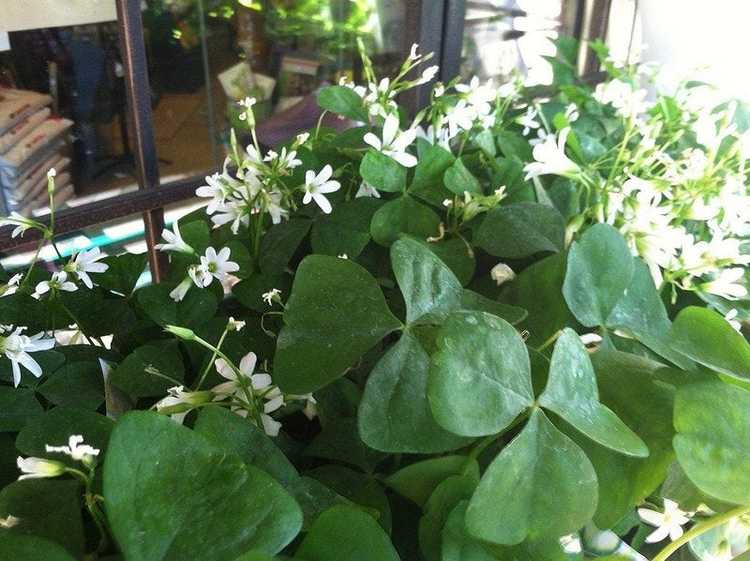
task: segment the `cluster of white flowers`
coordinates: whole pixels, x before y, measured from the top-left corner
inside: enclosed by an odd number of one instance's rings
[[[29,353],[52,349],[55,345],[55,339],[44,338],[43,332],[30,337],[23,334],[26,328],[0,325],[0,356],[4,356],[11,361],[13,380],[15,388],[19,385],[21,378],[21,365],[25,367],[32,375],[38,378],[42,376],[42,369],[38,363]]]
[[[156,404],[157,411],[171,415],[173,419],[181,423],[190,410],[208,403],[225,402],[229,405],[230,410],[243,417],[260,422],[261,428],[270,436],[277,436],[282,424],[270,416],[291,401],[301,401],[305,403],[303,412],[310,420],[317,414],[316,401],[312,394],[302,395],[283,394],[279,388],[273,384],[270,374],[256,371],[257,361],[256,353],[250,352],[243,357],[237,367],[222,358],[217,359],[214,363],[217,373],[227,380],[208,391],[187,391],[181,386],[170,388],[168,395]]]
[[[587,220],[612,224],[622,232],[634,253],[646,260],[657,288],[668,282],[683,289],[733,300],[748,297],[745,267],[750,263],[750,198],[748,194],[746,164],[750,154],[750,133],[740,134],[732,123],[735,105],[722,103],[712,90],[705,88],[686,88],[674,97],[681,103],[678,122],[669,121],[663,112],[649,109],[653,106],[646,101],[647,91],[635,86],[638,70],[634,74],[599,84],[593,95],[596,101],[613,107],[620,118],[624,132],[622,141],[611,150],[611,154],[590,165],[578,164],[565,151],[571,127],[564,127],[556,137],[545,130],[544,139],[533,147],[534,162],[525,165],[526,179],[548,174],[566,177],[583,185],[586,191],[598,193],[593,203],[572,219],[571,226],[577,229]],[[527,134],[534,130],[544,130],[536,121],[537,111],[531,107],[517,120]],[[569,106],[565,114],[568,124],[576,120],[576,106]],[[693,146],[677,150],[676,146],[691,138],[695,139]],[[604,178],[600,171],[601,161],[613,167]]]
[[[187,275],[169,295],[176,302],[182,301],[192,285],[202,288],[208,287],[214,279],[222,283],[226,282],[230,274],[238,271],[240,267],[236,262],[229,260],[231,253],[230,248],[226,247],[217,252],[213,247],[208,247],[203,255],[199,255],[199,263],[188,266]],[[179,223],[175,222],[172,231],[166,229],[161,233],[165,243],[154,246],[161,251],[198,255],[196,251],[183,239],[179,229]]]

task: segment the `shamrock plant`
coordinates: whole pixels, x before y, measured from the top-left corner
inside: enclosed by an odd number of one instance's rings
[[[169,256],[168,273],[161,283],[142,283],[146,257],[87,249],[68,256],[59,251],[53,216],[45,223],[14,215],[4,220],[16,236],[34,228],[42,234],[37,256],[25,270],[0,272],[0,559],[34,560],[217,561],[435,561],[745,559],[750,541],[750,344],[746,338],[746,186],[742,105],[700,101],[694,84],[651,105],[638,86],[644,70],[616,65],[601,52],[611,78],[593,89],[572,79],[566,41],[553,63],[558,81],[546,92],[527,90],[519,77],[502,86],[473,80],[434,85],[427,108],[411,116],[399,106],[399,94],[432,81],[437,71],[415,46],[394,77],[377,77],[363,49],[364,86],[346,81],[319,91],[319,105],[352,125],[341,133],[319,126],[270,151],[256,140],[252,98],[242,102],[244,130],[233,133],[227,161],[195,194],[208,204],[166,227],[159,249]]]

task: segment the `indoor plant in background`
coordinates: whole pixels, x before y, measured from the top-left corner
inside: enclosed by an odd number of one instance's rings
[[[661,97],[653,107],[641,105],[632,70],[607,64],[614,78],[593,92],[567,78],[565,52],[555,61],[559,88],[541,101],[516,82],[499,88],[479,83],[437,85],[430,105],[410,122],[398,108],[397,94],[435,75],[414,47],[397,78],[378,80],[363,53],[367,87],[344,83],[320,91],[321,107],[362,124],[339,135],[319,127],[277,151],[263,153],[255,141],[245,149],[234,144],[225,168],[197,192],[209,204],[166,230],[161,249],[170,253],[170,277],[164,284],[135,287],[146,263],[142,255],[103,256],[93,249],[70,257],[53,276],[36,265],[5,279],[0,296],[0,374],[6,382],[0,389],[0,551],[5,559],[246,560],[289,558],[311,561],[578,559],[598,557],[665,560],[679,548],[681,559],[730,559],[747,549],[750,490],[750,345],[736,328],[745,317],[744,281],[721,276],[742,266],[746,230],[717,203],[730,176],[745,185],[741,113],[722,106],[695,113],[692,98]],[[697,243],[720,245],[732,240],[734,264],[715,259],[681,275],[684,260]],[[37,229],[54,245],[54,228],[15,215],[4,220],[18,230]],[[680,246],[647,243],[657,226],[682,236]],[[698,152],[705,153],[704,174],[676,175]],[[685,215],[684,191],[702,196],[701,215]],[[695,137],[708,115],[719,138]],[[735,187],[736,204],[747,204],[747,194]],[[243,120],[254,129],[251,99]],[[642,226],[642,210],[654,223]]]

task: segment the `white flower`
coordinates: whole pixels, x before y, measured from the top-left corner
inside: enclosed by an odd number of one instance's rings
[[[682,527],[690,521],[689,514],[679,509],[679,505],[675,502],[668,499],[664,499],[664,513],[653,510],[644,508],[638,508],[638,514],[643,521],[657,529],[646,537],[646,543],[656,543],[663,540],[668,537],[673,541],[682,536],[684,531]]]
[[[42,369],[39,365],[28,353],[52,349],[55,344],[55,339],[43,339],[43,334],[40,333],[31,337],[22,334],[25,328],[21,327],[17,327],[7,335],[2,335],[4,330],[0,329],[0,355],[5,355],[11,362],[14,384],[15,388],[19,385],[21,377],[20,365],[22,365],[37,378],[41,377],[42,373]]]
[[[739,321],[735,319],[738,315],[738,309],[732,309],[725,314],[724,318],[736,331],[741,332],[742,323]]]
[[[50,478],[62,475],[65,471],[65,465],[59,462],[35,457],[27,457],[29,458],[17,457],[17,465],[19,469],[23,474],[18,479],[20,480],[42,478]]]
[[[69,292],[73,292],[77,290],[77,286],[74,282],[67,280],[68,276],[66,272],[62,271],[54,273],[49,281],[43,281],[37,284],[35,288],[34,297],[38,298],[52,290],[55,290]]]
[[[15,293],[18,289],[24,274],[18,273],[13,275],[4,286],[0,287],[0,297],[10,296]]]
[[[419,46],[417,43],[413,43],[411,47],[409,56],[409,60],[414,61],[418,59],[419,58],[418,51]]]
[[[296,140],[296,144],[299,146],[304,144],[308,141],[310,137],[310,133],[308,132],[304,132],[306,133],[301,133],[297,135]]]
[[[338,258],[348,260],[348,255],[346,253],[342,253],[337,256]]]
[[[646,89],[641,89],[635,90],[629,83],[616,79],[609,82],[597,84],[594,94],[594,98],[602,104],[610,104],[616,109],[618,114],[625,118],[631,118],[647,111],[648,105],[646,101],[647,93]]]
[[[490,274],[491,278],[497,283],[498,287],[506,282],[511,281],[517,277],[511,267],[506,264],[501,262],[496,265],[491,269]]]
[[[55,168],[50,168],[47,173],[47,177],[48,179],[56,177],[57,173]]]
[[[195,392],[185,391],[184,386],[176,386],[168,389],[168,395],[155,404],[157,411],[169,415],[175,421],[181,425],[187,415],[194,407],[202,404],[211,402],[214,397],[214,393],[210,391],[199,391]]]
[[[199,187],[196,191],[196,196],[203,198],[212,198],[206,208],[206,212],[210,215],[216,212],[217,208],[236,192],[241,187],[243,183],[232,177],[226,173],[216,173],[210,176],[205,176],[206,185]],[[255,185],[256,178],[252,170],[247,170],[244,175],[244,180],[245,184]],[[177,222],[175,222],[175,229],[177,226]],[[175,232],[179,237],[179,232]],[[164,238],[169,241],[167,237]]]
[[[84,284],[89,289],[93,289],[93,283],[88,273],[102,273],[108,270],[109,265],[105,263],[99,263],[98,261],[107,256],[102,253],[97,246],[89,250],[83,251],[75,255],[64,267],[65,272],[76,275]]]
[[[0,518],[0,528],[8,529],[13,527],[17,525],[20,521],[20,519],[12,515],[9,515],[4,518]]]
[[[247,379],[253,394],[265,400],[260,418],[263,429],[270,436],[277,436],[280,428],[281,424],[269,415],[284,405],[284,396],[277,387],[272,384],[271,376],[266,373],[254,373],[257,362],[257,357],[254,353],[250,352],[241,359],[239,369],[240,376]],[[241,402],[247,403],[247,399],[237,374],[233,368],[222,359],[217,359],[214,364],[218,373],[229,381],[215,387],[211,390],[220,396],[219,400],[224,396],[232,395]],[[236,411],[244,416],[247,414],[247,409]]]
[[[537,129],[540,127],[540,123],[536,119],[538,112],[536,108],[532,106],[528,106],[526,112],[526,113],[517,118],[516,117],[516,122],[524,127],[522,131],[522,135],[526,136],[530,133],[532,129]]]
[[[190,288],[194,282],[193,277],[190,273],[193,268],[199,268],[193,264],[188,270],[188,276],[185,277],[176,288],[172,290],[169,294],[170,298],[176,302],[182,301]],[[200,287],[201,285],[197,285]]]
[[[325,193],[331,193],[340,190],[340,183],[334,180],[330,180],[334,171],[330,165],[326,165],[317,175],[313,170],[307,170],[305,178],[305,194],[303,198],[303,204],[309,204],[313,199],[324,213],[329,214],[333,211],[330,201],[325,197]]]
[[[579,335],[579,339],[584,346],[588,346],[597,345],[602,342],[602,337],[595,333],[587,333]]]
[[[231,223],[231,231],[236,235],[239,231],[240,225],[248,226],[249,222],[249,215],[241,205],[237,204],[220,203],[216,207],[216,212],[211,218],[215,229],[226,224]]]
[[[262,298],[268,306],[272,306],[273,302],[276,300],[280,300],[280,296],[281,292],[278,288],[274,288],[269,291],[262,294]]]
[[[239,332],[246,326],[246,322],[237,320],[230,316],[227,325],[227,329],[231,331],[235,331]]]
[[[701,284],[700,287],[703,291],[732,300],[738,299],[747,296],[748,292],[746,287],[738,282],[744,277],[744,268],[729,268],[721,270],[716,278],[712,281]]]
[[[20,235],[21,237],[28,230],[32,228],[39,228],[40,224],[35,221],[21,215],[17,212],[13,211],[7,218],[0,218],[0,227],[5,226],[16,226],[11,233],[11,237],[14,238]]]
[[[533,151],[533,156],[536,161],[528,164],[523,168],[526,173],[526,180],[542,175],[550,174],[568,176],[575,174],[580,170],[579,166],[565,155],[565,147],[570,128],[565,126],[560,132],[556,143],[553,135],[547,136],[542,143],[535,145]]]
[[[457,84],[454,89],[463,94],[466,100],[475,113],[477,117],[481,117],[489,115],[492,111],[491,103],[495,100],[497,93],[495,89],[489,83],[481,84],[478,77],[474,75],[469,84]]]
[[[249,125],[252,126],[255,122],[253,113],[252,108],[256,103],[256,99],[251,97],[247,97],[237,103],[246,109],[238,115],[239,119],[243,121],[247,120]]]
[[[166,243],[155,245],[155,249],[162,251],[172,251],[180,253],[192,254],[196,252],[188,243],[184,241],[179,230],[179,224],[177,220],[173,224],[173,232],[167,229],[163,229],[162,236]]]
[[[381,196],[379,192],[373,187],[366,182],[364,180],[360,185],[355,195],[355,198],[367,197],[376,198],[380,198]]]
[[[429,82],[434,79],[437,74],[440,68],[436,65],[435,66],[431,66],[424,70],[420,78],[417,80],[416,84],[419,85],[425,84]]]
[[[213,247],[208,247],[205,252],[205,255],[200,257],[200,268],[207,273],[220,281],[225,280],[228,274],[238,271],[240,267],[237,263],[229,260],[231,250],[227,247],[222,248],[218,253]],[[207,285],[204,278],[204,287],[210,285],[210,276]]]
[[[434,86],[433,91],[433,96],[436,98],[442,97],[445,93],[445,88],[444,84],[439,82]]]
[[[412,167],[416,166],[418,162],[417,158],[406,151],[416,138],[417,131],[413,128],[403,132],[399,131],[399,118],[392,114],[386,117],[383,127],[383,136],[382,140],[372,133],[367,133],[363,138],[366,143],[379,151],[395,160],[405,167]]]
[[[281,205],[282,201],[282,194],[278,191],[273,191],[269,193],[264,191],[265,208],[271,217],[273,225],[281,223],[283,217],[287,217],[290,211]]]
[[[272,150],[269,151],[263,161],[270,163],[275,163],[282,169],[292,169],[302,164],[302,161],[296,158],[296,151],[287,151],[286,147],[283,147],[280,154],[279,154]]]
[[[448,129],[448,136],[451,138],[455,137],[461,130],[469,130],[472,128],[477,116],[475,109],[466,102],[468,101],[461,99],[453,106],[448,109],[445,116],[447,121]]]
[[[82,435],[73,435],[69,437],[68,446],[55,446],[45,445],[46,452],[51,453],[61,453],[69,456],[73,459],[88,464],[92,462],[95,457],[99,455],[100,450],[89,445],[83,444],[84,439]]]

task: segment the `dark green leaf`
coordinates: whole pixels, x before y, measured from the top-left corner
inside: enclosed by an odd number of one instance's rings
[[[565,226],[562,216],[554,207],[532,202],[523,202],[510,205],[496,207],[489,212],[479,228],[476,238],[476,244],[492,255],[507,258],[522,258],[542,252],[559,252],[564,248]]]
[[[444,179],[444,184],[446,188],[454,194],[463,197],[465,191],[477,195],[482,195],[483,191],[479,182],[466,167],[459,157],[445,172]]]
[[[720,500],[737,504],[750,504],[750,441],[747,437],[750,432],[750,392],[735,386],[717,381],[711,381],[684,386],[677,392],[674,411],[674,424],[677,434],[674,438],[674,447],[680,464],[688,476],[700,490]]]
[[[96,410],[104,401],[104,383],[101,368],[98,362],[88,361],[67,363],[61,368],[57,370],[38,388],[38,392],[53,404],[64,406],[76,406],[87,409]]]
[[[399,557],[387,535],[373,518],[358,508],[346,506],[334,506],[320,515],[296,552],[296,557],[309,561],[399,561]]]
[[[402,495],[408,498],[422,507],[439,484],[450,476],[459,475],[465,472],[470,474],[474,479],[479,480],[479,467],[475,460],[462,455],[451,455],[418,461],[401,469],[386,479],[387,485]]]
[[[384,204],[374,215],[370,227],[372,237],[375,242],[384,246],[389,246],[398,239],[401,234],[410,234],[423,239],[433,236],[437,236],[440,218],[433,210],[417,201],[409,195],[403,195]]]
[[[379,191],[392,192],[403,192],[406,188],[406,183],[407,169],[390,157],[381,152],[370,149],[365,155],[360,165],[359,171],[364,181]]]
[[[100,261],[109,265],[108,270],[103,273],[96,275],[96,282],[103,288],[127,296],[131,294],[135,288],[137,282],[144,271],[146,264],[146,254],[137,254],[125,253],[117,256],[109,256]]]
[[[20,430],[29,422],[40,415],[43,411],[42,407],[35,397],[33,390],[22,388],[16,388],[5,386],[0,386],[0,432],[15,432]]]
[[[332,460],[355,466],[366,472],[374,472],[374,467],[386,457],[384,453],[368,448],[359,436],[356,419],[339,419],[336,423],[326,426],[321,433],[317,435],[305,450],[305,455]]]
[[[490,313],[506,321],[511,324],[518,324],[526,318],[528,314],[524,309],[499,302],[485,297],[481,294],[464,288],[461,301],[461,309],[471,311],[480,311]]]
[[[518,306],[528,311],[528,317],[520,324],[519,328],[527,330],[529,334],[528,343],[533,346],[540,346],[550,337],[565,326],[570,324],[574,319],[567,307],[564,299],[560,297],[566,269],[566,255],[557,253],[535,263],[521,272],[502,295],[505,302]]]
[[[419,162],[415,168],[414,178],[409,188],[411,194],[435,205],[440,205],[444,199],[450,196],[450,192],[444,187],[443,180],[444,173],[453,163],[455,159],[451,153],[441,146],[428,144],[420,156]]]
[[[469,501],[462,501],[450,512],[442,531],[442,538],[441,561],[497,561],[496,557],[490,553],[486,547],[478,540],[469,535],[466,529],[465,516]]]
[[[569,254],[567,271],[563,288],[563,294],[570,310],[583,325],[590,327],[605,325],[606,321],[630,285],[634,269],[634,262],[624,238],[616,229],[607,224],[597,224],[586,231],[579,241],[573,243]]]
[[[344,86],[335,85],[322,88],[318,94],[318,103],[322,108],[332,112],[349,118],[355,121],[364,122],[368,122],[368,115],[363,105],[362,98],[350,88]]]
[[[539,400],[540,405],[554,412],[587,436],[602,445],[630,456],[643,457],[648,456],[648,449],[641,439],[628,427],[607,407],[600,403],[595,373],[586,349],[577,334],[570,329],[565,329],[557,341],[552,355],[547,386]]]
[[[347,255],[349,259],[356,259],[370,240],[370,223],[373,215],[382,203],[378,199],[368,198],[357,198],[351,201],[343,202],[335,206],[331,214],[318,217],[313,227],[311,235],[311,244],[314,253],[336,256],[343,254]]]
[[[709,309],[691,306],[684,309],[677,316],[669,336],[669,341],[675,349],[684,355],[713,370],[739,380],[750,381],[750,345],[743,336],[739,333],[720,315]]]
[[[599,528],[611,528],[629,512],[657,489],[666,476],[667,469],[674,456],[672,441],[674,431],[671,420],[673,405],[673,391],[656,381],[654,375],[660,365],[643,358],[624,353],[609,351],[599,351],[593,355],[592,359],[596,373],[601,400],[643,439],[649,449],[649,456],[645,458],[625,457],[593,442],[571,430],[569,433],[582,448],[594,465],[598,476],[600,499],[594,520]]]
[[[451,476],[439,484],[429,498],[424,509],[425,514],[421,519],[419,525],[419,544],[424,557],[428,561],[439,561],[441,557],[442,533],[444,526],[452,510],[461,502],[469,499],[476,488],[478,483],[476,476],[469,474]]]
[[[404,238],[394,243],[391,248],[391,260],[393,271],[405,300],[407,312],[406,319],[408,323],[424,320],[432,320],[443,317],[460,307],[463,289],[459,281],[446,265],[432,252],[416,240]]]
[[[528,538],[535,539],[565,535],[582,527],[593,516],[597,502],[597,481],[593,466],[577,445],[555,428],[540,410],[535,409],[521,433],[506,446],[489,466],[471,500],[466,516],[468,532],[477,538],[500,544],[515,545]]]
[[[217,446],[240,457],[246,464],[251,465],[264,471],[286,486],[299,477],[295,468],[283,453],[265,433],[252,422],[222,407],[209,407],[203,409],[199,415],[194,427],[195,432],[209,439]]]
[[[388,452],[433,453],[456,449],[466,444],[467,440],[447,432],[437,424],[430,409],[427,397],[427,389],[430,358],[413,335],[407,331],[396,344],[382,357],[369,376],[359,409],[358,422],[360,437],[371,448]]]
[[[0,558],[15,561],[39,561],[43,559],[45,561],[75,561],[75,557],[71,556],[63,547],[40,537],[19,535],[8,532],[2,532],[0,535]]]
[[[166,417],[151,412],[130,412],[121,419],[113,432],[104,467],[104,495],[107,507],[107,516],[115,538],[128,561],[183,561],[187,559],[211,559],[217,561],[232,561],[241,554],[253,549],[272,554],[278,552],[295,537],[301,525],[302,516],[298,505],[270,476],[211,445],[208,440]],[[172,465],[180,469],[164,469]]]
[[[303,394],[319,389],[342,375],[360,357],[386,335],[399,327],[400,323],[389,311],[383,295],[374,278],[362,267],[350,260],[324,256],[312,255],[304,259],[298,268],[284,317],[285,325],[279,335],[274,365],[275,380],[285,392]]]
[[[260,267],[262,272],[267,275],[276,275],[282,273],[311,227],[311,221],[306,219],[292,219],[273,226],[268,231],[262,238],[260,249]]]
[[[84,552],[84,534],[81,513],[81,496],[83,490],[78,480],[56,480],[32,479],[13,482],[0,492],[0,518],[12,515],[20,520],[18,524],[8,530],[0,529],[0,537],[4,533],[35,536],[48,539],[64,547],[71,554],[79,558]],[[14,560],[17,558],[0,556],[3,559]],[[41,560],[48,558],[36,557]]]
[[[531,383],[529,357],[523,341],[516,330],[508,323],[492,315],[481,312],[457,312],[449,316],[438,337],[437,343],[439,351],[432,356],[432,366],[429,379],[429,399],[433,415],[439,424],[453,433],[466,436],[482,436],[501,432],[522,412],[535,402]]]
[[[162,341],[140,347],[127,356],[111,375],[110,382],[133,397],[164,396],[168,389],[184,379],[184,366],[176,341]]]

